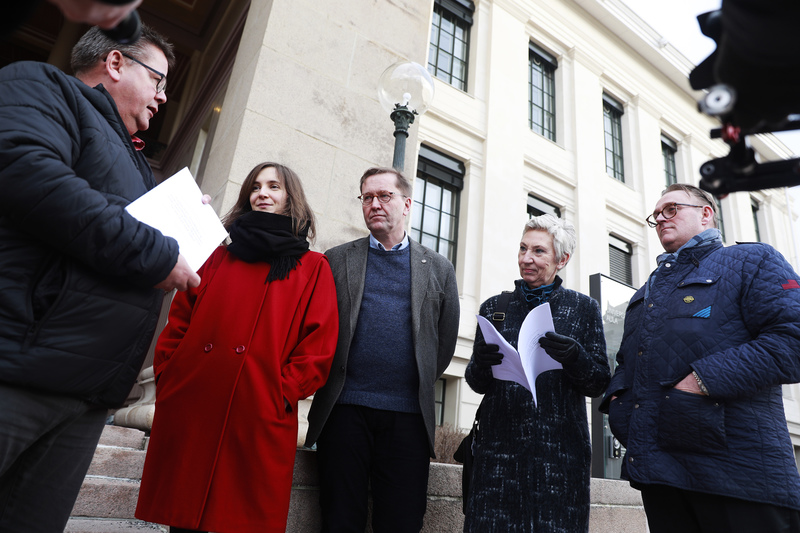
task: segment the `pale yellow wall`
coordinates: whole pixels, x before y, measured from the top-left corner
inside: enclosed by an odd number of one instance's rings
[[[468,428],[480,398],[461,379],[470,354],[478,306],[488,297],[510,287],[518,275],[515,252],[525,219],[528,192],[557,205],[578,230],[578,249],[563,274],[569,287],[588,294],[590,274],[608,272],[608,234],[612,234],[633,244],[634,286],[644,282],[661,248],[655,234],[643,221],[664,188],[660,140],[662,131],[678,143],[678,181],[697,184],[699,164],[728,152],[722,143],[708,138],[715,121],[698,114],[686,77],[692,65],[617,0],[477,0],[470,40],[469,80],[466,92],[435,79],[436,93],[431,109],[411,127],[405,167],[409,176],[415,174],[417,146],[422,142],[465,163],[466,170],[461,194],[456,269],[462,308],[457,355],[446,374],[449,378],[446,420]],[[357,179],[368,166],[392,164],[393,126],[376,99],[377,81],[384,68],[401,59],[426,64],[433,0],[400,2],[289,0],[253,0],[230,82],[210,144],[201,179],[204,192],[214,195],[214,206],[221,214],[229,209],[248,170],[259,161],[276,160],[298,171],[318,220],[319,234],[315,249],[321,250],[366,234],[357,200]],[[527,81],[529,39],[556,55],[557,141],[553,142],[528,130]],[[618,99],[624,106],[625,184],[614,180],[605,173],[602,113],[603,91]],[[785,193],[778,190],[751,193],[763,203],[762,238],[794,260]],[[754,239],[749,193],[737,193],[724,202],[727,241]],[[756,146],[768,157],[787,157],[786,149],[770,137]],[[786,399],[796,436],[800,434],[800,405],[792,398]]]

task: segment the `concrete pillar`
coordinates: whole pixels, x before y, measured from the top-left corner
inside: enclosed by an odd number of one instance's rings
[[[367,234],[358,200],[358,182],[363,171],[372,166],[391,166],[394,146],[394,126],[377,99],[378,78],[388,66],[404,59],[426,64],[432,1],[385,5],[378,11],[372,2],[356,0],[328,3],[311,0],[252,0],[231,76],[205,164],[196,179],[213,198],[212,205],[222,215],[235,203],[241,184],[251,168],[262,161],[274,161],[287,165],[299,174],[310,204],[318,218],[327,223],[318,225],[318,238],[311,248],[320,251]],[[148,430],[151,426],[154,396],[145,392],[141,401],[117,414],[116,423]],[[417,129],[422,115],[410,129],[405,162],[406,175],[413,177],[416,167]],[[307,402],[301,402],[299,444],[305,441]],[[140,385],[150,387],[152,368],[140,375]]]

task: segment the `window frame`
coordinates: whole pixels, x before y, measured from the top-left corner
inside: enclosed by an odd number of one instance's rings
[[[444,424],[447,390],[447,378],[441,377],[435,382],[434,393],[435,419],[435,425],[440,427]],[[438,385],[441,382],[441,394],[439,394]]]
[[[609,233],[609,278],[633,287],[633,248],[632,244]],[[619,270],[614,268],[615,264],[621,265],[624,271],[621,278]],[[617,262],[614,261],[614,252],[617,251]],[[624,256],[625,257],[624,266],[620,260]]]
[[[717,227],[721,234],[722,241],[726,243],[725,228],[725,223],[722,204],[722,200],[715,196],[713,197],[717,207]]]
[[[624,111],[622,104],[605,93],[603,93],[603,118],[605,157],[606,173],[611,177],[625,184],[624,167],[624,148],[622,126],[622,118]],[[611,160],[611,164],[609,166],[609,156]],[[609,146],[609,140],[611,140],[611,146]]]
[[[473,22],[474,4],[471,0],[435,0],[434,4],[429,41],[429,49],[427,67],[431,75],[445,82],[462,91],[467,91],[469,79],[469,63],[470,33]],[[451,33],[444,33],[450,46],[446,49],[442,47],[443,20],[449,25],[453,28]],[[447,59],[448,55],[450,60],[449,69],[443,68],[443,59]],[[463,57],[456,54],[456,46],[463,50]],[[463,72],[460,78],[456,66],[456,60]],[[463,34],[463,38],[459,38],[459,33]]]
[[[668,187],[678,182],[677,177],[677,171],[676,158],[678,150],[677,143],[668,137],[662,134],[661,139],[663,166],[666,186]]]
[[[421,144],[418,157],[418,165],[416,178],[423,183],[415,182],[412,203],[412,217],[409,230],[411,235],[415,240],[439,253],[443,240],[447,243],[450,254],[442,254],[455,265],[458,251],[458,237],[460,213],[460,194],[463,189],[465,170],[465,165],[460,161],[433,149]],[[452,195],[451,213],[446,212],[442,209],[444,194],[440,195],[438,206],[428,205],[428,186],[436,186]],[[425,231],[426,217],[430,209],[435,209],[438,215],[436,234]],[[444,215],[452,218],[452,239],[442,235],[442,222]],[[425,237],[432,237],[436,239],[436,247],[424,243]]]
[[[529,117],[528,124],[530,129],[536,133],[556,143],[556,97],[555,74],[558,64],[556,58],[532,42],[529,42],[528,87],[528,109]],[[539,88],[534,85],[534,75],[538,75],[540,83]],[[534,94],[538,95],[541,102],[541,106],[534,102]],[[535,123],[534,118],[538,114],[540,123]]]
[[[544,214],[552,214],[561,219],[561,209],[557,206],[534,195],[529,193],[527,197],[527,212],[529,216],[529,219],[535,216],[540,216]],[[531,212],[535,210],[538,211],[538,214]]]

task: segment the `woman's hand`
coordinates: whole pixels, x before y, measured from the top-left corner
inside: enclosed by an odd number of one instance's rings
[[[499,352],[499,346],[495,344],[482,344],[474,345],[473,354],[473,359],[478,367],[483,368],[489,368],[492,366],[500,364],[503,358],[503,354]]]
[[[539,343],[548,355],[556,361],[562,364],[569,364],[575,361],[578,357],[579,351],[578,343],[570,337],[558,334],[554,332],[547,332],[544,336],[539,339]]]

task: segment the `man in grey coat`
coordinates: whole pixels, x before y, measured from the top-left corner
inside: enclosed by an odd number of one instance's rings
[[[340,322],[339,340],[329,380],[316,394],[310,411],[306,446],[317,443],[323,532],[364,531],[366,525],[368,488],[372,489],[374,532],[418,532],[422,527],[426,504],[429,458],[434,456],[434,386],[452,358],[458,334],[459,300],[453,265],[445,257],[409,239],[403,227],[411,206],[411,185],[407,178],[392,168],[371,168],[363,174],[360,184],[362,211],[370,236],[347,243],[326,251],[336,283]]]

